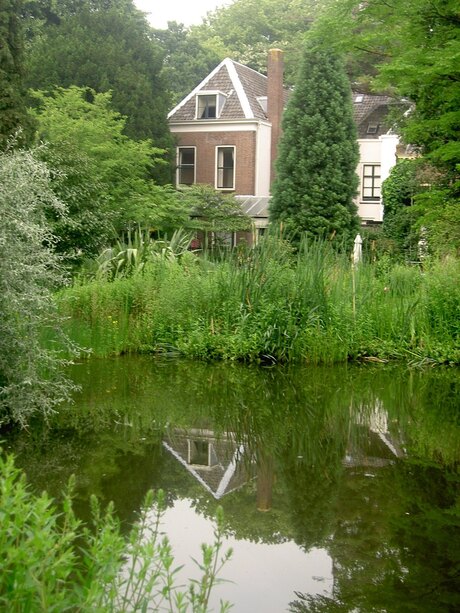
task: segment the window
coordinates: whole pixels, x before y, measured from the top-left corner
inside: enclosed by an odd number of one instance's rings
[[[199,95],[197,98],[197,118],[202,119],[217,118],[217,94],[211,94],[209,95]]]
[[[198,466],[211,468],[219,463],[213,443],[207,440],[193,439],[187,439],[188,445],[188,449],[187,460],[188,464]]]
[[[196,119],[215,119],[220,117],[223,108],[226,100],[226,96],[224,93],[217,91],[209,91],[200,93],[196,97]]]
[[[235,147],[231,146],[226,146],[224,147],[217,147],[216,152],[217,169],[216,176],[216,189],[234,189],[235,183]]]
[[[369,123],[367,129],[367,134],[378,134],[379,124],[375,123]]]
[[[177,172],[176,181],[178,185],[193,185],[195,182],[195,147],[179,147],[177,151]]]
[[[371,164],[367,165],[363,165],[363,170],[362,193],[363,200],[372,201],[379,201],[381,194],[381,182],[380,165]]]

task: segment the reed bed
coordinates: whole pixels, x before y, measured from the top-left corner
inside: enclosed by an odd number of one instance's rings
[[[303,243],[295,254],[288,242],[269,236],[254,249],[236,249],[213,260],[187,252],[179,258],[156,258],[129,276],[108,280],[101,278],[73,285],[58,294],[59,309],[67,319],[67,332],[75,342],[90,349],[95,356],[115,355],[127,352],[169,352],[202,359],[221,359],[260,362],[298,361],[312,363],[330,363],[361,359],[374,360],[405,359],[417,363],[460,363],[460,263],[455,259],[424,263],[423,267],[395,265],[384,270],[377,264],[365,262],[352,266],[348,255],[336,253],[327,242]]]

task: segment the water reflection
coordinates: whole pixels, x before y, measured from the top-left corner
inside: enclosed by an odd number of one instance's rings
[[[57,417],[51,429],[38,428],[8,440],[36,489],[46,488],[57,496],[70,473],[77,474],[79,514],[85,517],[88,494],[95,493],[106,502],[113,499],[123,521],[132,521],[147,488],[163,488],[167,495],[166,525],[181,563],[198,549],[189,550],[184,530],[201,541],[206,539],[217,504],[224,507],[228,536],[236,551],[227,579],[235,579],[235,586],[221,596],[235,602],[235,611],[323,611],[459,611],[460,533],[457,466],[460,455],[459,401],[460,375],[454,370],[409,371],[394,367],[281,368],[261,369],[232,365],[161,361],[150,358],[127,358],[81,364],[74,368],[74,378],[83,386],[75,406]]]
[[[223,496],[240,488],[251,478],[251,471],[247,469],[247,464],[242,462],[242,458],[245,451],[245,446],[235,440],[234,436],[228,434],[217,437],[214,431],[194,428],[180,430],[176,428],[163,444],[165,449],[218,501]]]

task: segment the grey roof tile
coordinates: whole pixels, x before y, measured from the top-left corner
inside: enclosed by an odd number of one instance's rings
[[[259,120],[267,120],[267,115],[257,98],[267,97],[267,77],[250,68],[228,59],[218,66],[215,73],[203,80],[201,84],[171,112],[169,117],[171,121],[194,121],[196,117],[196,94],[202,91],[218,90],[226,95],[226,100],[220,116],[221,120],[240,120],[246,118],[240,95],[246,96],[253,118]],[[375,138],[387,132],[390,127],[386,120],[390,106],[395,104],[394,99],[383,95],[376,95],[353,92],[353,99],[354,117],[358,130],[358,138],[364,139]],[[236,88],[227,67],[230,62],[236,74],[238,82]],[[289,90],[285,88],[285,103],[288,99]],[[212,123],[215,119],[201,120]],[[369,129],[370,125],[376,127]]]
[[[395,104],[395,100],[389,96],[368,94],[353,92],[353,112],[358,131],[358,138],[363,139],[377,138],[381,135],[387,133],[390,127],[387,122],[387,117],[390,106]],[[370,125],[375,126],[375,131],[370,131]]]

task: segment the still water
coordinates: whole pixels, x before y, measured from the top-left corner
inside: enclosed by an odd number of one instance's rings
[[[168,503],[162,526],[172,542],[177,564],[184,564],[183,579],[196,575],[191,557],[200,557],[200,543],[213,541],[213,517],[218,504],[224,508],[227,540],[235,552],[221,575],[229,581],[215,588],[215,607],[221,598],[232,602],[236,613],[279,613],[285,611],[460,611],[460,510],[458,461],[460,457],[460,373],[452,369],[420,371],[386,365],[257,368],[239,365],[192,363],[185,361],[127,356],[111,360],[94,360],[72,366],[72,378],[82,386],[74,406],[62,412],[45,431],[42,426],[10,437],[5,446],[14,451],[35,490],[45,489],[58,498],[71,473],[77,477],[76,511],[84,519],[88,514],[88,498],[93,492],[105,502],[114,500],[118,514],[127,525],[134,520],[147,489],[164,489]]]

